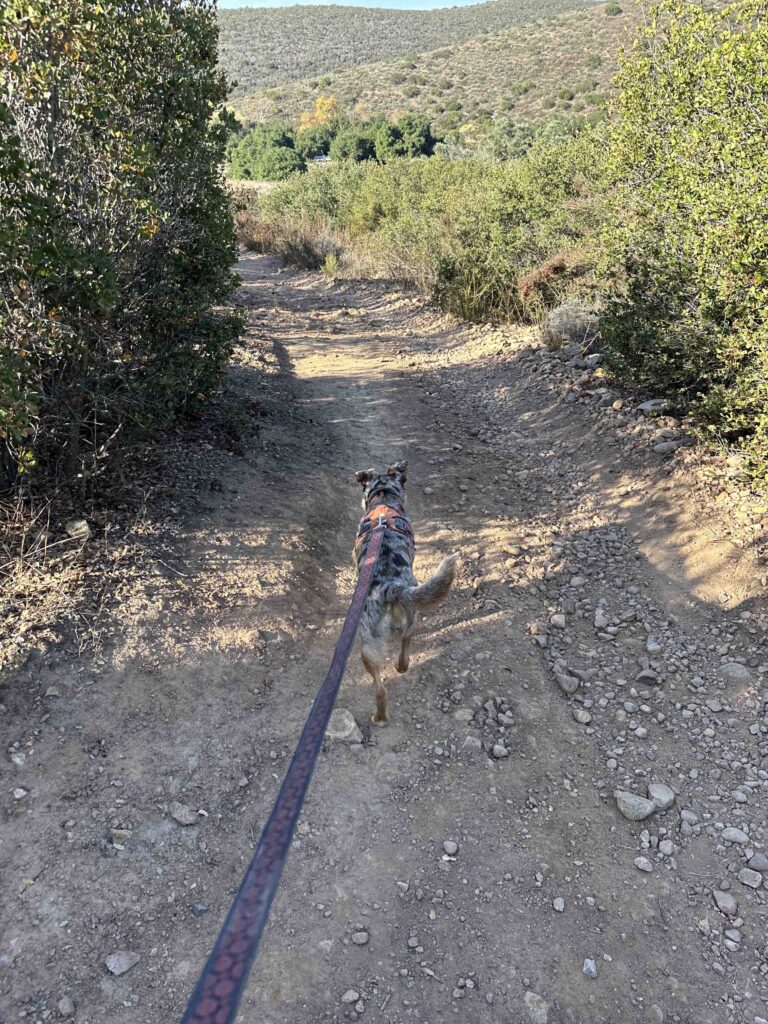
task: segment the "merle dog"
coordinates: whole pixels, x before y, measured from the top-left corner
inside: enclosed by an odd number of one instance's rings
[[[383,522],[386,528],[370,591],[365,604],[360,625],[363,664],[372,677],[376,693],[376,712],[372,719],[373,725],[384,726],[388,723],[387,692],[382,680],[381,670],[388,649],[396,640],[400,646],[396,669],[403,674],[409,667],[411,637],[416,625],[418,610],[435,607],[445,598],[455,577],[459,556],[458,552],[444,558],[434,575],[423,584],[417,584],[412,569],[415,547],[410,521],[406,515],[405,502],[406,462],[398,462],[381,475],[373,469],[356,473],[356,479],[363,487],[363,517],[354,550],[355,564],[359,567],[368,545],[371,530]]]

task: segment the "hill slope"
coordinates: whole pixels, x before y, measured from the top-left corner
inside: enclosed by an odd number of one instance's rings
[[[397,10],[328,6],[296,6],[285,8],[223,10],[219,12],[221,64],[237,83],[233,95],[238,98],[257,89],[326,73],[332,70],[405,54],[430,50],[581,7],[591,6],[590,0],[494,0],[468,7],[431,10]]]
[[[261,90],[233,102],[244,120],[296,119],[301,111],[309,109],[318,95],[335,95],[344,111],[363,117],[381,112],[392,116],[409,109],[427,113],[438,126],[448,129],[505,110],[517,121],[536,120],[557,113],[586,114],[603,104],[617,66],[618,49],[631,35],[643,16],[641,5],[626,2],[618,16],[607,13],[606,4],[592,5],[561,16],[482,35],[459,44],[439,48],[430,52],[371,63],[334,72],[321,83],[307,78],[272,90]]]

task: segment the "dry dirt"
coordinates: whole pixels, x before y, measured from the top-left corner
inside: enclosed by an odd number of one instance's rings
[[[451,549],[464,553],[461,579],[445,605],[422,623],[409,675],[392,681],[389,729],[371,731],[372,689],[354,655],[339,699],[364,731],[361,745],[327,743],[238,1020],[279,1024],[300,1022],[594,1024],[758,1022],[768,1017],[768,875],[760,870],[768,843],[768,630],[762,557],[767,508],[726,482],[739,468],[683,448],[671,456],[654,452],[654,442],[676,436],[677,423],[642,419],[594,373],[577,370],[523,332],[457,324],[383,283],[338,282],[285,269],[269,257],[246,257],[236,301],[248,309],[249,331],[214,417],[170,441],[168,468],[132,535],[129,557],[96,523],[90,544],[110,567],[86,644],[68,626],[54,643],[39,637],[0,681],[4,743],[0,795],[0,1022],[73,1019],[80,1024],[166,1024],[179,1018],[253,849],[330,656],[353,584],[350,554],[360,507],[354,470],[406,458],[421,578]],[[636,823],[618,813],[615,789],[643,795],[653,781],[673,787],[675,804]],[[126,974],[109,974],[104,958],[120,950],[139,956]]]

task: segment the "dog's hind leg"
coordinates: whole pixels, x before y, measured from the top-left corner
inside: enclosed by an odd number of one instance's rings
[[[408,671],[410,660],[410,650],[411,634],[402,636],[400,653],[396,664],[396,668],[399,673],[404,673]]]
[[[372,724],[382,727],[386,726],[389,720],[387,706],[387,692],[381,677],[381,669],[380,664],[372,660],[370,656],[363,650],[362,657],[364,666],[368,672],[372,677],[375,689],[376,699],[376,712],[371,719]]]

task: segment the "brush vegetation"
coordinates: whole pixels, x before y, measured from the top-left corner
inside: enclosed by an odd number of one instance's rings
[[[768,179],[765,174],[765,140],[768,135],[768,31],[763,0],[746,0],[713,12],[682,0],[669,0],[658,7],[621,63],[615,121],[575,133],[543,132],[524,142],[524,155],[512,160],[440,158],[340,164],[292,177],[262,198],[253,245],[274,250],[307,266],[333,266],[334,272],[390,275],[428,290],[441,306],[463,317],[539,321],[549,309],[574,300],[598,311],[611,373],[651,396],[668,395],[680,412],[691,414],[710,436],[745,451],[753,473],[768,482]]]
[[[427,51],[461,42],[512,26],[527,24],[588,4],[583,0],[494,0],[483,4],[432,10],[393,10],[332,5],[315,7],[301,5],[275,9],[246,8],[219,11],[221,65],[235,83],[234,96],[246,95],[260,88],[276,86],[299,78],[322,77],[331,72],[391,57]]]
[[[339,109],[351,118],[366,119],[380,114],[395,119],[408,110],[428,115],[438,136],[458,130],[467,146],[484,133],[495,115],[518,122],[545,119],[555,114],[588,115],[604,108],[617,67],[619,46],[630,39],[642,17],[641,7],[634,1],[626,4],[620,16],[610,16],[603,5],[592,5],[550,20],[540,20],[521,27],[480,35],[467,41],[428,52],[368,63],[356,68],[337,69],[323,76],[290,82],[278,88],[260,90],[233,100],[233,105],[243,121],[295,121],[321,97],[333,97]]]

